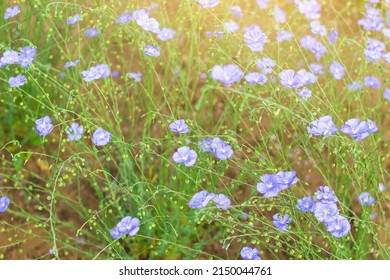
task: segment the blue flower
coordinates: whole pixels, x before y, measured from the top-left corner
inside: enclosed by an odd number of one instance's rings
[[[229,22],[225,22],[224,24],[224,28],[225,28],[227,32],[232,34],[237,32],[238,31],[240,26],[239,25],[239,24],[233,21]]]
[[[250,84],[262,84],[266,83],[268,79],[265,75],[258,72],[251,72],[245,76],[245,80]]]
[[[197,3],[200,4],[202,9],[215,7],[216,6],[219,4],[219,0],[196,0]]]
[[[323,65],[319,64],[313,64],[315,63],[309,65],[309,67],[311,72],[316,75],[319,75],[324,73],[323,69]]]
[[[277,5],[275,5],[274,8],[274,17],[277,22],[281,23],[285,23],[287,20],[287,16],[286,12]]]
[[[146,45],[143,50],[146,56],[153,57],[160,56],[160,51],[157,47],[150,45]]]
[[[363,206],[367,206],[372,205],[376,201],[374,197],[371,196],[369,192],[364,192],[360,194],[358,198],[359,203]]]
[[[303,82],[302,78],[300,76],[296,75],[294,70],[288,69],[290,70],[283,70],[279,73],[280,83],[283,86],[289,88],[297,88],[302,87],[304,83]]]
[[[89,70],[82,71],[82,75],[84,79],[84,81],[89,82],[99,79],[109,77],[111,72],[110,73],[110,68],[108,65],[104,64],[100,64],[90,68]]]
[[[111,133],[109,133],[100,127],[96,129],[92,136],[92,142],[97,146],[103,146],[107,144],[107,143],[111,141],[112,137]]]
[[[343,77],[345,73],[345,69],[344,68],[340,63],[336,62],[332,62],[330,66],[330,71],[333,76],[336,80],[341,80]]]
[[[262,181],[257,184],[257,189],[265,198],[273,197],[277,196],[280,191],[281,191],[285,184],[283,178],[278,175],[274,174],[266,174],[262,176],[261,175],[261,180]]]
[[[334,44],[338,37],[339,36],[338,32],[336,28],[333,28],[333,29],[330,34],[329,37],[329,44]]]
[[[132,19],[132,17],[129,10],[127,10],[122,14],[121,14],[115,22],[117,24],[123,24],[131,21]]]
[[[23,75],[18,75],[14,77],[11,77],[8,81],[9,84],[11,88],[17,88],[26,84],[26,77]]]
[[[207,138],[203,138],[202,140],[198,142],[198,144],[203,151],[208,152],[212,152],[213,150],[212,146],[211,148],[212,140],[213,139]]]
[[[298,209],[303,212],[312,212],[314,208],[315,202],[315,200],[313,198],[309,197],[304,197],[299,200],[298,199],[297,209]]]
[[[297,91],[299,97],[301,97],[303,99],[308,99],[312,97],[312,91],[309,89],[305,87],[301,88],[303,89]]]
[[[355,118],[349,120],[341,127],[341,131],[346,134],[350,135],[352,137],[357,141],[363,140],[365,138],[370,134],[370,131],[368,123],[364,121],[360,121],[359,119]]]
[[[72,123],[70,127],[66,132],[69,140],[71,141],[80,140],[82,136],[84,131],[83,127],[82,127],[77,123]]]
[[[262,9],[266,9],[268,6],[269,0],[256,0],[256,2],[259,8]]]
[[[95,37],[99,35],[99,31],[95,28],[89,28],[85,31],[85,35],[90,38],[91,38]]]
[[[182,163],[187,167],[193,166],[196,162],[197,158],[197,153],[193,150],[186,146],[178,148],[178,150],[173,155],[173,161],[177,163]]]
[[[322,55],[326,53],[327,51],[327,49],[324,44],[323,44],[315,38],[309,35],[305,35],[307,36],[302,37],[300,42],[301,42],[302,47],[311,51],[315,56],[316,60],[320,60]]]
[[[304,69],[300,69],[296,74],[295,78],[296,80],[301,82],[304,85],[312,84],[316,82],[317,81],[317,77],[313,74]]]
[[[358,23],[360,25],[366,30],[380,31],[383,27],[384,25],[382,17],[380,11],[375,8],[370,6],[371,5],[366,5],[366,11],[367,11],[365,15],[366,17],[359,20]]]
[[[69,68],[75,66],[79,63],[80,59],[76,59],[75,61],[66,62],[64,66],[64,68]]]
[[[189,202],[189,207],[193,209],[202,208],[206,207],[211,200],[215,197],[215,194],[213,193],[209,193],[206,191],[201,191],[197,193],[193,195],[193,196]]]
[[[259,258],[259,253],[258,249],[249,247],[243,247],[241,250],[240,254],[243,259],[246,260],[261,260],[260,256]]]
[[[112,238],[116,239],[120,238],[123,234],[121,234],[121,233],[117,227],[114,227],[116,228],[112,228],[110,231],[110,234]]]
[[[149,31],[154,33],[158,33],[160,30],[159,26],[160,26],[159,22],[154,18],[146,17],[147,16],[143,16],[136,19],[136,23],[146,31]]]
[[[367,47],[364,53],[365,53],[366,59],[368,62],[372,62],[376,63],[377,62],[384,56],[384,52],[386,48],[386,45],[381,41],[375,39],[369,38],[367,40]]]
[[[244,41],[251,50],[255,52],[259,52],[263,51],[264,45],[267,40],[267,35],[261,30],[259,26],[255,25],[247,26],[244,30]]]
[[[181,120],[177,120],[169,124],[169,128],[174,132],[181,133],[188,133],[190,131],[188,126],[185,122],[184,120],[180,119]]]
[[[326,204],[333,204],[337,202],[338,200],[335,194],[335,193],[330,187],[326,186],[320,186],[320,189],[315,193],[316,199],[319,202]]]
[[[316,202],[313,211],[313,213],[316,218],[319,222],[329,223],[334,221],[337,217],[339,215],[339,211],[336,204],[334,203],[328,203]]]
[[[133,79],[137,82],[139,82],[137,83],[141,82],[142,78],[142,73],[136,72],[131,72],[126,75],[127,76]]]
[[[322,25],[321,25],[319,21],[314,21],[310,22],[311,31],[314,35],[315,34],[322,36],[326,36],[327,34],[327,29]]]
[[[139,228],[140,222],[141,221],[137,218],[133,218],[132,216],[126,216],[118,223],[116,227],[117,229],[117,233],[121,236],[125,235],[123,234],[128,234],[129,236],[133,236],[139,231],[140,227]],[[114,232],[110,232],[111,235],[112,234]]]
[[[49,134],[52,130],[55,127],[52,125],[52,121],[49,116],[45,116],[35,121],[36,127],[35,126],[37,133],[38,131],[39,136],[45,136]]]
[[[234,64],[229,64],[224,66],[218,65],[214,66],[212,70],[212,78],[217,81],[219,81],[223,83],[226,88],[234,83],[239,82],[242,78],[244,74],[241,70],[240,67]]]
[[[74,14],[76,15],[72,16],[67,19],[67,23],[68,25],[72,25],[80,21],[81,17],[79,14]]]
[[[288,214],[284,214],[282,218],[279,217],[280,213],[275,213],[277,214],[273,215],[273,225],[277,228],[282,231],[286,231],[288,226],[292,221],[289,216]]]
[[[365,79],[364,85],[367,87],[374,88],[380,88],[380,82],[376,77],[370,76],[366,76]]]
[[[385,89],[383,94],[385,99],[390,102],[390,88],[387,88]]]
[[[350,232],[351,228],[351,226],[348,220],[344,217],[340,215],[336,217],[336,219],[331,222],[327,223],[326,228],[326,230],[332,234],[334,236],[338,238],[344,236]]]
[[[176,37],[174,30],[170,28],[161,28],[157,33],[157,37],[162,41],[167,41],[172,39]]]
[[[37,49],[27,46],[21,50],[19,57],[19,64],[24,68],[29,68],[31,64],[33,64]]]
[[[285,30],[280,30],[282,31],[278,31],[277,34],[276,41],[280,43],[284,41],[287,41],[293,38],[293,34],[289,31]]]
[[[231,202],[229,198],[226,195],[222,194],[218,194],[213,197],[213,200],[217,208],[221,209],[226,211],[227,210],[230,208]]]
[[[8,50],[4,52],[2,57],[0,59],[1,63],[3,63],[5,65],[10,65],[14,64],[19,63],[19,53],[16,51],[12,50]]]
[[[230,12],[238,18],[242,18],[243,16],[242,10],[241,10],[240,6],[231,6],[230,11]]]
[[[18,6],[12,6],[14,7],[10,7],[6,8],[6,13],[5,11],[4,19],[8,19],[13,17],[20,13],[20,7]]]
[[[290,187],[298,182],[298,178],[296,176],[296,171],[289,171],[283,172],[285,171],[281,171],[276,174],[277,175],[281,177],[281,178],[284,183],[281,187],[282,190],[286,189]]]
[[[315,0],[295,0],[295,5],[299,10],[301,14],[304,14],[307,19],[316,19],[320,18],[320,13],[321,5]]]
[[[212,140],[211,145],[212,151],[219,160],[225,160],[232,157],[234,153],[230,145],[225,142],[219,138],[217,137]]]
[[[4,196],[0,198],[0,213],[4,213],[8,208],[10,203],[10,199],[6,196]]]
[[[272,59],[265,57],[267,58],[264,58],[257,60],[256,65],[256,67],[262,70],[263,74],[270,74],[273,72],[273,68],[277,65],[275,63]]]
[[[318,136],[322,135],[323,136],[328,137],[336,133],[338,130],[333,121],[331,116],[324,116],[319,119],[312,122],[311,122],[307,128],[307,131],[314,136]]]

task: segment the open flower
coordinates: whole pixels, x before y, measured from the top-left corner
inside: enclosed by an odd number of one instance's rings
[[[173,161],[177,163],[182,163],[186,166],[189,167],[195,164],[197,157],[197,153],[193,150],[186,146],[180,148],[174,153],[173,157]]]

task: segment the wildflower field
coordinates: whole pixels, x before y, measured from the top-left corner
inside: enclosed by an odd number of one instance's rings
[[[390,78],[390,0],[156,0],[152,1],[98,0],[30,1],[4,0],[0,5],[0,259],[220,259],[237,260],[390,259]]]

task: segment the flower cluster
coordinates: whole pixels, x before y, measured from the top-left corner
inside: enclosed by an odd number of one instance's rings
[[[9,50],[5,51],[0,59],[0,68],[1,68],[7,65],[18,64],[23,68],[29,68],[32,63],[33,65],[35,54],[36,56],[36,49],[28,46],[26,46],[19,52],[18,52],[14,50]]]
[[[9,19],[16,16],[16,15],[20,13],[20,7],[18,6],[12,6],[14,7],[10,7],[6,8],[6,11],[4,15],[4,19]]]
[[[231,205],[231,201],[230,200],[227,196],[223,194],[219,194],[209,193],[206,191],[201,191],[199,192],[194,194],[192,198],[190,200],[188,204],[191,209],[197,209],[206,207],[211,200],[214,202],[216,207],[220,209],[225,211],[229,209]]]
[[[233,150],[230,145],[218,137],[216,137],[212,139],[208,138],[203,138],[200,142],[199,140],[198,144],[203,151],[207,152],[211,152],[220,160],[225,160],[232,157],[234,153]]]
[[[280,191],[287,189],[298,182],[298,178],[296,176],[296,171],[281,171],[275,174],[266,174],[260,177],[261,181],[257,185],[257,189],[259,193],[263,194],[263,196],[267,198],[272,197],[276,197]]]
[[[82,71],[82,73],[81,73],[84,79],[84,81],[89,82],[99,79],[109,77],[111,72],[110,73],[110,68],[108,65],[104,64],[99,64],[97,65],[92,67],[88,70]]]
[[[140,227],[140,221],[138,218],[134,218],[131,216],[126,216],[113,228],[110,230],[110,234],[112,238],[117,239],[121,237],[126,234],[130,235],[128,236],[133,236],[139,231]]]
[[[319,222],[323,222],[326,226],[326,230],[334,236],[339,238],[349,233],[351,229],[351,226],[349,222],[345,217],[340,215],[337,205],[338,198],[336,196],[334,191],[330,187],[326,186],[321,186],[315,194],[315,198],[309,197],[304,197],[298,201],[296,208],[303,212],[309,212],[313,213],[315,217]]]

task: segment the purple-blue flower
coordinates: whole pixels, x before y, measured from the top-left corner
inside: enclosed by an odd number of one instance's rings
[[[240,68],[240,67],[234,64],[229,64],[224,66],[218,65],[214,66],[212,70],[212,78],[217,81],[219,81],[223,83],[226,88],[234,83],[239,82],[242,78],[244,74]]]
[[[321,25],[319,21],[313,21],[310,23],[311,31],[312,33],[318,35],[322,36],[326,36],[327,34],[327,29],[322,25]]]
[[[162,41],[167,41],[172,39],[176,37],[174,30],[170,28],[161,28],[157,33],[157,37]]]
[[[95,37],[99,35],[99,31],[95,28],[89,28],[85,31],[85,35],[90,38],[91,38]]]
[[[277,228],[282,231],[286,231],[288,226],[292,221],[289,216],[288,214],[284,214],[283,217],[279,217],[280,213],[275,213],[277,214],[273,215],[273,225]]]
[[[372,205],[376,201],[374,197],[371,196],[369,192],[364,192],[360,194],[358,198],[359,203],[363,206],[367,206]]]
[[[298,75],[296,75],[294,70],[288,69],[290,70],[282,70],[279,74],[280,82],[282,86],[290,88],[298,88],[303,86],[303,82],[302,78]]]
[[[75,14],[74,16],[70,17],[67,19],[67,23],[68,25],[72,25],[80,21],[81,18],[79,14]]]
[[[329,37],[329,44],[334,44],[337,39],[339,35],[339,34],[336,28],[333,28],[333,29],[330,34]]]
[[[298,199],[297,209],[298,209],[303,212],[312,212],[314,208],[315,202],[315,200],[311,197],[304,197],[299,200]]]
[[[364,85],[367,87],[374,88],[380,88],[380,82],[376,77],[372,76],[366,76],[364,81]]]
[[[169,128],[174,132],[181,133],[187,133],[189,132],[189,128],[187,124],[186,124],[184,120],[180,119],[181,120],[177,120],[169,124]]]
[[[136,72],[131,72],[127,74],[127,76],[133,79],[137,82],[140,83],[142,79],[142,73]]]
[[[193,150],[186,146],[182,147],[180,147],[173,155],[173,161],[177,163],[182,163],[187,167],[194,165],[197,159],[197,153]]]
[[[370,6],[371,5],[366,5],[366,11],[365,18],[360,19],[358,22],[359,26],[360,25],[366,30],[380,31],[383,27],[384,26],[383,19],[381,15],[380,11],[375,8]]]
[[[240,254],[244,261],[245,260],[261,260],[258,249],[249,247],[243,247],[241,250]]]
[[[298,178],[296,176],[296,171],[281,171],[276,174],[276,175],[280,176],[284,183],[285,184],[280,186],[281,190],[287,189],[298,182]]]
[[[340,215],[338,216],[337,216],[335,220],[326,224],[326,230],[332,234],[334,236],[338,238],[344,236],[350,232],[351,228],[351,226],[348,220],[344,217]]]
[[[263,84],[267,82],[268,80],[268,79],[265,75],[258,72],[250,72],[252,73],[248,73],[245,77],[245,80],[250,84]]]
[[[307,99],[311,98],[312,94],[312,91],[309,89],[305,87],[301,88],[303,89],[297,91],[299,97],[301,97],[303,99]]]
[[[129,10],[127,10],[119,16],[115,22],[117,24],[123,24],[131,21],[132,19],[132,17]]]
[[[213,150],[212,146],[211,148],[212,140],[213,139],[207,138],[203,138],[202,140],[198,142],[199,147],[204,151],[207,152],[212,152]]]
[[[328,51],[327,50],[324,44],[323,44],[315,38],[309,35],[305,35],[307,36],[302,37],[301,41],[300,41],[303,48],[310,50],[315,56],[316,60],[320,60],[322,55],[326,53]]]
[[[4,196],[0,198],[0,213],[4,213],[8,208],[10,203],[10,199],[6,196]]]
[[[384,52],[386,48],[385,44],[381,41],[375,39],[369,38],[367,40],[367,47],[365,50],[365,56],[367,61],[376,63],[377,62],[384,56]]]
[[[196,0],[197,3],[200,4],[202,9],[215,7],[216,6],[219,4],[219,0]]]
[[[107,132],[107,131],[100,127],[96,129],[92,136],[92,142],[97,146],[102,146],[106,145],[110,141],[112,137],[111,133]]]
[[[323,69],[323,65],[319,64],[313,64],[315,63],[309,65],[309,67],[311,72],[316,75],[319,75],[324,73]]]
[[[316,202],[313,211],[313,213],[316,218],[319,222],[329,223],[334,221],[338,215],[339,211],[336,204],[334,203],[330,203],[332,204],[326,203]]]
[[[281,191],[285,184],[283,178],[278,175],[274,174],[266,174],[260,177],[261,181],[257,185],[257,191],[261,193],[265,198],[273,197],[277,196],[280,191]]]
[[[316,19],[320,18],[320,13],[321,5],[315,0],[295,0],[295,5],[299,10],[301,14],[304,14],[307,19]]]
[[[323,136],[328,137],[336,133],[338,130],[333,121],[331,116],[324,116],[319,119],[312,122],[311,122],[307,128],[308,133],[312,134],[314,136]]]
[[[83,134],[84,130],[82,126],[81,126],[77,123],[72,123],[66,132],[69,140],[72,141],[80,140]]]
[[[304,69],[300,69],[296,74],[295,78],[298,82],[299,81],[305,85],[312,84],[316,82],[317,81],[317,77],[312,73],[311,73]]]
[[[243,13],[240,7],[241,6],[231,6],[230,11],[230,12],[238,18],[242,18],[243,17]]]
[[[35,127],[37,132],[39,136],[45,136],[49,134],[52,130],[55,127],[52,125],[52,121],[49,116],[45,116],[35,121],[36,127]]]
[[[265,57],[267,58],[264,58],[257,60],[256,65],[256,67],[262,70],[263,74],[270,74],[273,72],[273,68],[277,65],[275,63],[272,59]]]
[[[224,27],[228,33],[236,33],[239,29],[240,28],[239,24],[233,21],[229,21],[231,22],[226,22],[224,23]]]
[[[32,63],[33,65],[35,55],[36,55],[37,50],[34,48],[27,46],[21,50],[21,51],[19,55],[19,64],[24,68],[29,68]]]
[[[17,88],[26,84],[26,77],[23,75],[18,75],[14,77],[11,77],[8,81],[9,84],[11,88]]]
[[[232,157],[234,153],[230,145],[225,142],[219,138],[217,137],[211,141],[211,145],[212,151],[219,160],[225,160]]]
[[[126,216],[118,223],[116,227],[117,229],[117,234],[121,235],[119,237],[125,235],[123,234],[128,234],[129,236],[133,236],[139,231],[140,227],[139,228],[140,222],[141,221],[137,218],[133,218],[132,216]],[[111,235],[113,235],[111,231]]]
[[[285,23],[287,20],[287,16],[286,12],[277,5],[275,5],[274,8],[274,15],[275,21],[279,22],[280,23]]]
[[[387,88],[385,89],[383,94],[385,99],[390,102],[390,88]]]
[[[264,9],[266,9],[268,6],[269,0],[256,0],[256,2],[259,8]]]
[[[319,190],[315,193],[316,199],[319,202],[326,204],[333,204],[337,202],[338,200],[335,194],[335,193],[330,187],[326,186],[320,186]]]
[[[146,31],[149,31],[154,33],[158,33],[160,29],[160,25],[158,21],[154,18],[144,16],[136,19],[136,23]]]
[[[82,75],[84,79],[84,81],[89,82],[99,79],[109,77],[111,72],[110,73],[110,68],[108,65],[104,64],[100,64],[90,68],[89,70],[82,71]]]
[[[188,204],[191,209],[203,208],[207,206],[210,201],[215,197],[215,194],[213,193],[209,193],[206,191],[201,191],[197,193],[190,199],[189,204]]]
[[[69,68],[75,66],[79,63],[80,59],[76,59],[75,61],[70,61],[65,63],[64,68]]]
[[[4,52],[2,57],[0,59],[1,63],[5,65],[10,65],[14,64],[19,63],[19,52],[12,50],[8,50]]]
[[[18,6],[12,6],[14,7],[10,7],[6,8],[6,13],[5,11],[4,19],[8,19],[13,17],[20,13],[20,7]]]
[[[231,202],[229,198],[226,195],[222,194],[218,194],[213,197],[213,200],[217,208],[221,209],[225,211],[229,209],[231,204]]]
[[[349,120],[341,127],[341,131],[346,134],[347,134],[352,137],[357,141],[363,140],[365,138],[370,134],[370,130],[367,122],[363,121],[361,121],[357,118],[354,118]]]
[[[333,76],[336,80],[341,80],[343,77],[345,73],[345,69],[344,68],[340,63],[336,62],[332,62],[330,66],[330,71]]]
[[[259,26],[255,25],[247,26],[244,30],[244,41],[247,45],[252,51],[257,52],[263,51],[264,45],[267,40],[267,35],[261,30]]]
[[[289,40],[293,38],[293,34],[289,31],[285,30],[280,30],[282,31],[278,31],[277,34],[276,40],[280,43],[284,41],[285,41]]]
[[[160,51],[157,47],[150,45],[146,45],[143,50],[146,56],[151,57],[161,56],[160,55]]]

